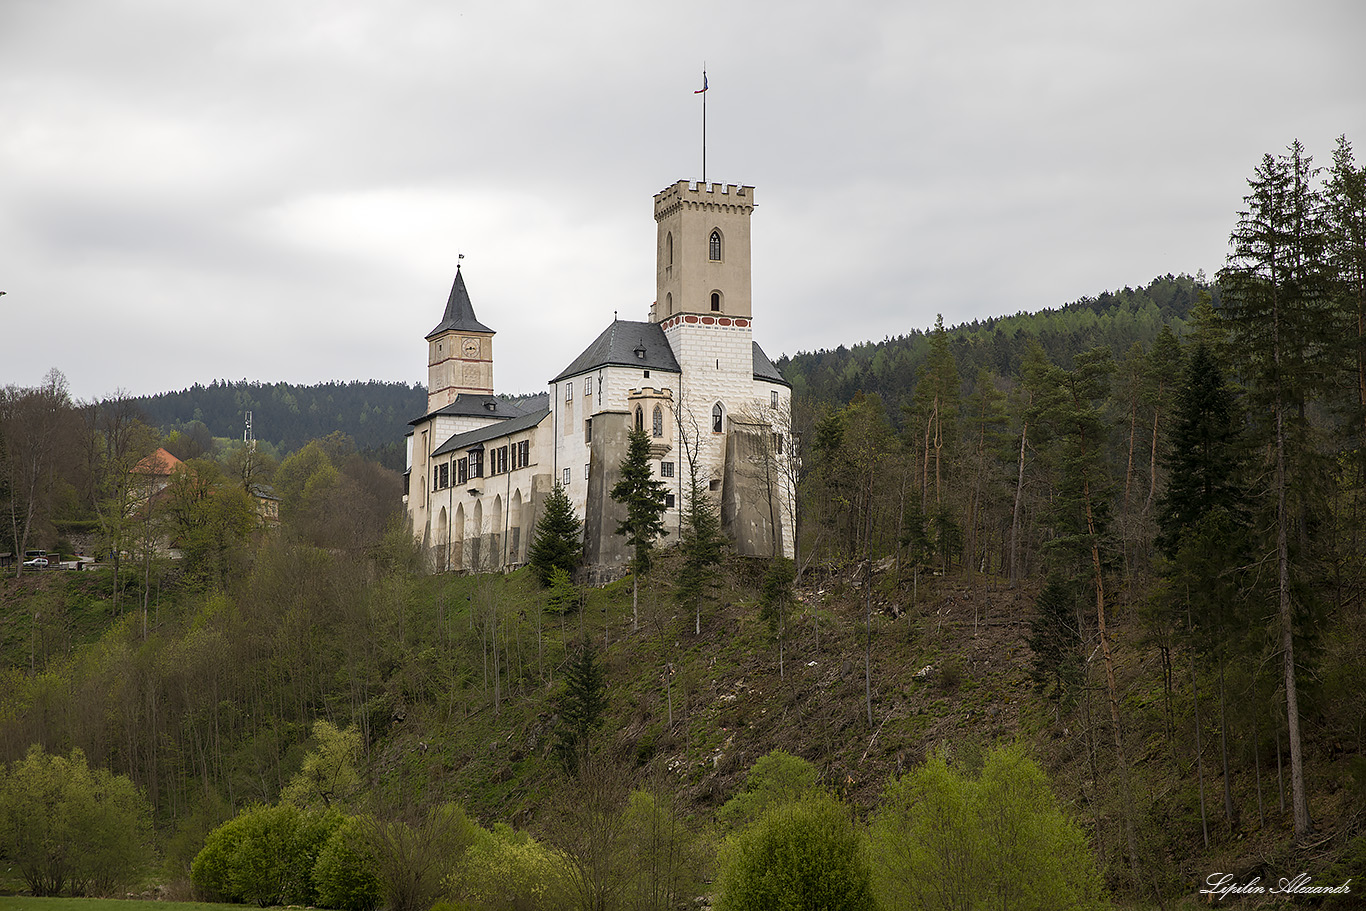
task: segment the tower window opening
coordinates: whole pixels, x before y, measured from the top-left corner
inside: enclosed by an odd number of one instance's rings
[[[711,233],[709,240],[709,260],[715,262],[720,262],[722,259],[722,239],[719,230],[714,229]]]
[[[718,313],[721,309],[721,297],[719,292],[712,292],[710,300],[711,310]]]
[[[658,438],[662,438],[664,434],[664,425],[662,408],[656,404],[653,411],[652,430],[653,437]]]
[[[723,428],[724,414],[722,405],[718,402],[714,406],[712,410],[712,433],[723,433]]]
[[[635,430],[640,431],[644,430],[643,417],[643,409],[638,405],[635,410]]]

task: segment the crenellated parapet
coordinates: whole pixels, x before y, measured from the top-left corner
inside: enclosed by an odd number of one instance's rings
[[[753,186],[696,182],[681,180],[655,195],[655,217],[657,221],[686,208],[694,210],[722,212],[733,214],[750,214],[754,207],[754,190]]]

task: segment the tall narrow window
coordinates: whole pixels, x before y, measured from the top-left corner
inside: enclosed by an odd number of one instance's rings
[[[662,408],[657,404],[653,411],[652,434],[654,438],[662,438],[664,434],[664,425]]]
[[[722,239],[719,230],[712,230],[709,241],[709,259],[714,262],[720,262],[722,259]]]
[[[719,402],[714,405],[712,412],[712,433],[723,433],[723,423],[724,415],[722,406]]]
[[[672,234],[670,233],[666,235],[666,265],[672,267],[674,259],[673,252],[673,243]]]
[[[718,313],[721,309],[721,297],[719,292],[712,292],[710,300],[711,310]]]
[[[635,410],[635,428],[638,432],[644,429],[643,420],[643,409],[638,405]]]

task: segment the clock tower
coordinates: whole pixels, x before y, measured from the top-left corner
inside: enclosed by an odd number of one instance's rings
[[[429,346],[428,369],[428,414],[452,403],[459,394],[491,396],[493,392],[493,368],[492,345],[494,332],[476,319],[459,265],[442,320],[426,337]]]

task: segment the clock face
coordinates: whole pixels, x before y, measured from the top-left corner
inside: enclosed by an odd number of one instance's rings
[[[463,343],[463,352],[468,357],[477,357],[480,350],[479,340],[475,339],[465,339]]]

